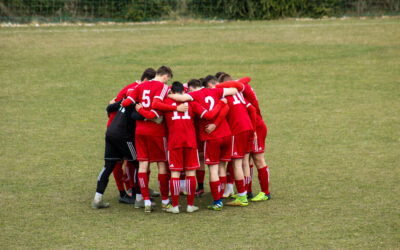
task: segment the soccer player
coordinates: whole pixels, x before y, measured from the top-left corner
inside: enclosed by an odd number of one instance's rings
[[[184,171],[186,172],[187,208],[186,212],[193,212],[198,210],[199,208],[193,205],[195,194],[196,183],[195,174],[195,170],[199,168],[199,158],[197,148],[197,142],[195,128],[193,120],[196,115],[203,119],[213,119],[224,105],[224,102],[217,100],[214,109],[207,110],[197,102],[192,102],[186,103],[188,106],[188,110],[182,114],[175,111],[164,112],[168,130],[168,150],[169,166],[171,173],[170,187],[171,191],[172,205],[167,207],[166,212],[175,213],[179,213],[179,208],[180,172]],[[172,94],[183,95],[184,90],[183,85],[179,82],[174,82],[171,89]],[[177,102],[170,98],[167,98],[164,102],[170,105],[177,106],[182,103]],[[143,113],[139,110],[146,118],[153,118]],[[188,84],[190,87],[190,82]]]
[[[136,159],[136,151],[134,147],[135,140],[134,133],[136,124],[134,121],[138,119],[143,119],[134,109],[132,105],[128,107],[119,109],[110,125],[107,129],[106,136],[105,153],[104,157],[105,165],[98,178],[96,193],[92,205],[93,208],[104,208],[109,207],[109,203],[103,202],[102,196],[107,186],[110,174],[111,174],[117,162],[123,160],[127,160],[135,163]]]
[[[227,117],[228,123],[231,129],[232,135],[232,163],[234,174],[236,187],[238,191],[238,196],[234,201],[227,203],[227,205],[236,206],[246,206],[248,205],[246,185],[249,181],[250,177],[249,156],[255,135],[254,129],[256,125],[256,109],[251,104],[246,101],[240,92],[235,95],[227,97],[227,99],[230,111]],[[218,80],[220,82],[231,80],[230,76],[226,74],[221,74]],[[207,86],[214,88],[216,84],[208,84],[212,86]]]
[[[128,204],[132,204],[136,201],[130,197],[125,190],[124,185],[125,184],[127,192],[131,192],[134,187],[134,180],[135,173],[137,169],[132,165],[128,162],[124,162],[127,169],[127,174],[125,175],[122,168],[124,164],[120,161],[118,161],[115,166],[113,171],[113,175],[118,189],[120,194],[119,202]],[[110,105],[123,100],[127,96],[127,92],[131,91],[135,88],[142,82],[150,80],[155,77],[156,71],[152,68],[146,68],[142,74],[140,81],[136,80],[136,81],[126,86],[118,93],[116,97],[109,102]],[[109,127],[113,119],[116,114],[119,108],[118,106],[115,110],[107,109],[111,112],[107,112],[109,117],[107,125],[107,129]]]
[[[148,182],[149,182],[147,174],[150,163],[156,162],[158,167],[158,177],[162,199],[162,208],[165,209],[169,203],[168,193],[169,194],[168,180],[167,157],[166,153],[167,131],[165,123],[158,124],[152,121],[145,120],[137,122],[136,135],[136,146],[139,164],[139,169],[138,178],[142,196],[137,194],[136,199],[138,203],[143,204],[146,212],[152,212],[152,207],[149,192]],[[142,83],[132,91],[132,93],[122,102],[122,106],[128,106],[132,103],[141,103],[144,111],[151,111],[158,117],[160,116],[157,110],[168,111],[175,111],[184,112],[188,110],[186,105],[173,106],[162,103],[167,93],[168,89],[167,82],[173,77],[172,70],[167,66],[162,66],[157,69],[155,79]]]
[[[205,163],[208,165],[210,173],[210,188],[214,201],[213,205],[208,206],[209,209],[220,211],[223,206],[221,197],[226,181],[225,166],[225,162],[229,162],[231,157],[231,136],[230,129],[225,117],[229,110],[227,105],[225,111],[220,111],[225,114],[212,120],[199,119],[198,132],[201,141],[204,145]],[[199,103],[208,110],[211,111],[220,100],[226,96],[237,94],[236,88],[227,89],[208,89],[201,87],[203,86],[199,79],[191,79],[188,83],[189,93],[186,95],[169,95],[169,97],[178,101],[191,101],[193,100]],[[214,76],[209,75],[203,81],[217,81]],[[214,125],[214,129],[208,133],[205,128],[208,128]]]
[[[252,80],[248,77],[244,77],[237,81],[231,81],[223,83],[216,87],[234,87],[243,93],[245,99],[249,101],[256,109],[257,118],[256,121],[256,133],[257,135],[253,145],[251,156],[255,165],[256,165],[258,171],[258,175],[259,183],[262,191],[250,200],[255,201],[263,201],[271,199],[269,188],[269,170],[264,158],[265,146],[265,139],[267,135],[267,128],[262,118],[260,110],[258,101],[254,91],[248,83]]]

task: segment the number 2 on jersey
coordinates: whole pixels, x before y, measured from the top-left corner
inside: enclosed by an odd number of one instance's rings
[[[207,96],[205,99],[205,103],[210,104],[209,112],[210,111],[213,109],[215,103],[214,99],[210,96]]]

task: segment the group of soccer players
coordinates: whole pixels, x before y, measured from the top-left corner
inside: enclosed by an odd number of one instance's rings
[[[249,76],[234,81],[231,76],[222,72],[199,79],[191,79],[187,83],[173,82],[169,88],[167,84],[173,76],[172,70],[167,66],[162,66],[156,70],[149,68],[145,70],[140,80],[124,87],[107,108],[109,116],[105,149],[105,165],[98,178],[96,193],[92,204],[93,208],[106,208],[110,204],[103,202],[102,197],[108,183],[109,176],[113,173],[120,195],[120,202],[134,204],[136,208],[144,208],[144,212],[151,212],[155,204],[151,198],[161,194],[161,209],[170,213],[180,213],[179,200],[183,185],[187,200],[186,212],[196,212],[199,208],[193,204],[195,196],[201,196],[204,192],[204,163],[209,169],[210,185],[213,201],[207,208],[219,212],[224,206],[222,198],[233,197],[233,201],[224,204],[230,206],[248,206],[248,197],[252,201],[265,201],[271,198],[269,190],[269,171],[264,159],[265,140],[267,133],[267,127],[263,121],[256,96],[249,84]],[[150,163],[156,163],[158,167],[158,178],[160,193],[149,190]],[[251,189],[252,183],[252,168],[253,162],[257,169],[261,192],[253,197]],[[236,186],[237,194],[233,193],[233,182]],[[200,185],[196,191],[196,181]]]

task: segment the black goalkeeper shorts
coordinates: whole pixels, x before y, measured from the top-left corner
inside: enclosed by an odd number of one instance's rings
[[[137,154],[135,148],[135,142],[132,140],[130,140],[122,138],[117,138],[106,135],[105,142],[105,152],[104,159],[107,160],[122,160],[124,159],[129,161],[133,161],[137,159]]]

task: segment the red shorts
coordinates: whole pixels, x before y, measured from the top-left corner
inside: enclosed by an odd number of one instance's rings
[[[143,135],[136,135],[135,142],[136,149],[137,153],[137,161],[162,162],[167,162],[166,150],[167,152],[167,141],[166,137],[159,136]]]
[[[257,126],[256,130],[257,136],[257,140],[255,140],[253,144],[252,153],[264,153],[265,151],[265,141],[267,134],[267,128],[264,122],[262,120]]]
[[[170,171],[175,171],[194,170],[199,169],[200,166],[199,161],[199,157],[197,149],[193,148],[178,148],[174,149],[168,150],[168,154],[169,166]]]
[[[244,158],[245,154],[250,152],[252,147],[254,135],[254,132],[251,130],[247,131],[245,131],[235,135],[232,135],[232,145],[231,158],[241,159]]]
[[[231,158],[232,144],[232,140],[231,136],[228,136],[216,139],[208,140],[204,142],[205,162],[205,164],[210,165],[216,165],[220,163],[220,161],[226,162],[230,162]]]

